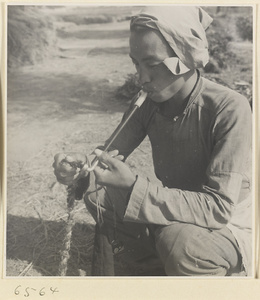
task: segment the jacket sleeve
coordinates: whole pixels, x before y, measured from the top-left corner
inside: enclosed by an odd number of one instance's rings
[[[208,228],[217,229],[222,227],[229,222],[237,204],[250,190],[249,179],[246,184],[244,179],[250,165],[251,145],[251,110],[247,101],[241,97],[242,101],[229,101],[216,116],[211,131],[213,149],[208,167],[206,173],[206,181],[200,192],[191,191],[162,187],[150,183],[148,179],[138,177],[132,191],[125,215],[124,220],[143,223],[150,223],[162,225],[168,225],[175,221],[189,223]]]

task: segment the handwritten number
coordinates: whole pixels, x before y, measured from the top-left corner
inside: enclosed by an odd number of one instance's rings
[[[29,292],[29,290],[37,291],[35,290],[37,289],[33,288],[27,287],[24,289],[25,293],[23,296],[25,297],[29,297],[31,296]],[[21,292],[21,290],[22,286],[20,285],[16,287],[14,291],[15,295],[19,295]],[[44,287],[39,291],[39,295],[42,296],[44,296],[46,294],[45,289],[45,287]],[[59,292],[57,288],[50,287],[50,292],[51,290],[52,294]]]
[[[22,286],[20,285],[16,287],[14,293],[16,294],[14,295],[19,295],[20,293],[21,292],[17,289]]]
[[[28,286],[25,290],[26,294],[24,294],[24,297],[29,297],[29,295],[30,295],[28,291],[29,287]]]
[[[52,286],[50,289],[53,295],[55,292],[60,292],[56,289],[58,288],[54,288],[53,290]]]
[[[40,296],[44,296],[45,294],[45,292],[43,290],[46,288],[44,287],[40,290],[39,294]]]

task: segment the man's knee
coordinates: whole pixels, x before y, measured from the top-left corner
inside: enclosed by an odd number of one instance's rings
[[[161,229],[159,234],[157,237],[156,247],[163,262],[165,266],[165,270],[167,275],[185,275],[185,269],[189,268],[192,263],[196,264],[196,260],[191,253],[194,251],[194,246],[192,246],[193,240],[195,240],[194,233],[191,236],[191,231],[188,229],[190,228],[188,224],[176,224],[172,226],[167,226]]]
[[[215,275],[222,276],[226,275],[227,271],[230,267],[230,263],[228,259],[228,255],[218,247],[218,238],[221,243],[221,238],[211,235],[211,231],[207,229],[198,227],[190,224],[185,224],[177,223],[170,226],[166,226],[158,231],[156,244],[157,250],[165,266],[165,271],[167,275],[184,276],[188,275],[192,276],[207,275]],[[230,243],[229,247],[233,247],[231,243],[225,241],[226,244]],[[233,254],[236,255],[235,248]]]

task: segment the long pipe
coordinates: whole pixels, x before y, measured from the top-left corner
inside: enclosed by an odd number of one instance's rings
[[[103,151],[106,152],[119,134],[131,118],[137,109],[142,105],[145,100],[147,96],[147,93],[142,90],[140,90],[138,94],[136,96],[135,95],[136,101],[132,109],[126,118],[117,129],[113,133],[109,142],[106,146]],[[96,156],[92,162],[90,166],[85,169],[89,172],[94,170],[98,163],[98,157]]]

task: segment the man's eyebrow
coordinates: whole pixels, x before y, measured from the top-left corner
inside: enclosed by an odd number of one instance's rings
[[[156,61],[160,61],[157,59],[159,58],[153,55],[149,55],[145,57],[142,59],[143,62],[148,61],[152,61],[152,60]],[[130,54],[129,53],[130,58],[135,61],[137,60]]]

